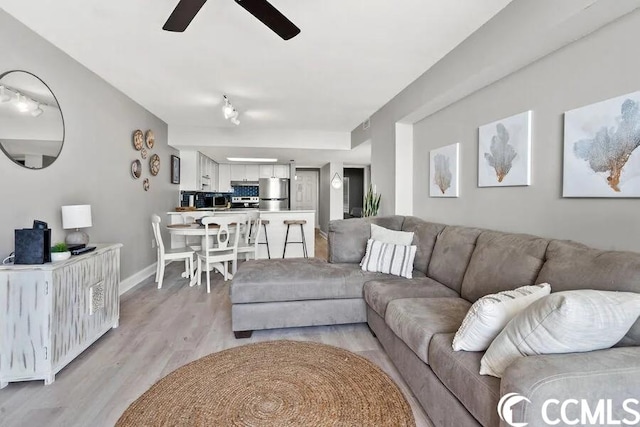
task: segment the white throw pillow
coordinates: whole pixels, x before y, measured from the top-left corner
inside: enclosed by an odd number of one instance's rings
[[[390,244],[407,246],[411,245],[413,241],[414,233],[412,232],[407,232],[392,230],[379,226],[375,224],[371,224],[371,239],[385,243],[390,243]]]
[[[413,265],[416,252],[418,246],[398,245],[391,244],[369,239],[367,243],[366,253],[360,264],[363,271],[378,272],[400,276],[408,278],[412,278]]]
[[[622,339],[640,315],[640,293],[587,290],[578,290],[554,293],[535,302],[513,318],[488,348],[481,361],[480,374],[501,378],[506,368],[520,357],[531,355],[582,352],[610,348]]]
[[[469,310],[455,336],[453,340],[453,350],[458,351],[485,351],[512,318],[531,304],[541,298],[550,294],[551,288],[547,282],[539,285],[526,286],[485,296],[476,301]]]

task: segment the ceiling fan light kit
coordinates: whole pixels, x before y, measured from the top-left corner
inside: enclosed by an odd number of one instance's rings
[[[295,25],[272,5],[266,0],[236,0],[234,1],[273,31],[284,40],[288,40],[300,33],[300,29]],[[175,32],[184,32],[191,22],[206,2],[206,0],[180,0],[172,13],[164,25],[163,30]]]

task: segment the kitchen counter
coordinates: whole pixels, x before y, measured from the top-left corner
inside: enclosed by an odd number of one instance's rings
[[[282,258],[287,227],[283,220],[306,220],[306,224],[303,226],[308,254],[309,258],[315,256],[315,210],[285,210],[271,211],[248,208],[234,208],[221,210],[220,208],[206,208],[185,212],[167,212],[168,218],[168,224],[182,224],[185,216],[196,220],[208,215],[229,215],[251,211],[259,211],[261,219],[270,221],[266,228],[269,243],[269,251],[272,258]],[[285,258],[303,257],[303,249],[301,244],[288,244]],[[288,242],[301,242],[300,225],[290,226]],[[186,244],[185,236],[171,235],[171,247],[181,247]],[[262,259],[268,258],[266,245],[259,245],[257,258]],[[265,242],[264,227],[260,237],[260,242]],[[194,242],[188,240],[188,244],[199,244],[196,238]]]

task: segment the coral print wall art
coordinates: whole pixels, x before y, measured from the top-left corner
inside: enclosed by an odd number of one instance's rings
[[[525,186],[531,184],[531,110],[479,127],[478,187],[501,186]]]
[[[583,107],[565,113],[564,164],[563,197],[640,197],[640,91]]]
[[[459,197],[458,187],[459,177],[459,143],[458,143],[435,149],[430,151],[430,197]]]

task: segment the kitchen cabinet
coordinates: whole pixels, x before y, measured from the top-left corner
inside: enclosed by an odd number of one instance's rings
[[[260,177],[260,172],[259,165],[249,164],[231,164],[230,167],[231,173],[231,181],[258,181]]]
[[[195,151],[188,151],[180,150],[181,170],[181,178],[180,189],[184,191],[214,191],[218,188],[217,169],[218,165],[214,160],[199,152]]]
[[[290,166],[286,164],[278,164],[274,165],[260,165],[259,174],[259,178],[289,178],[290,176],[289,169],[290,171]]]
[[[0,266],[0,299],[3,303],[0,312],[0,325],[3,330],[0,352],[0,388],[5,387],[9,382],[31,380],[44,380],[45,384],[53,384],[56,374],[105,333],[118,326],[119,316],[120,252],[122,244],[92,244],[97,247],[95,251],[73,257],[69,260],[39,265],[28,265]]]
[[[280,164],[278,165],[273,165],[273,177],[278,178],[290,178],[290,166],[287,164]]]
[[[223,192],[232,192],[231,181],[231,164],[222,164],[222,163],[218,165],[218,191]]]
[[[230,177],[231,181],[243,181],[245,180],[246,172],[246,165],[242,164],[231,164],[230,167]]]
[[[245,165],[246,169],[245,170],[245,180],[248,181],[258,181],[259,179],[259,165],[251,164],[249,165]]]

